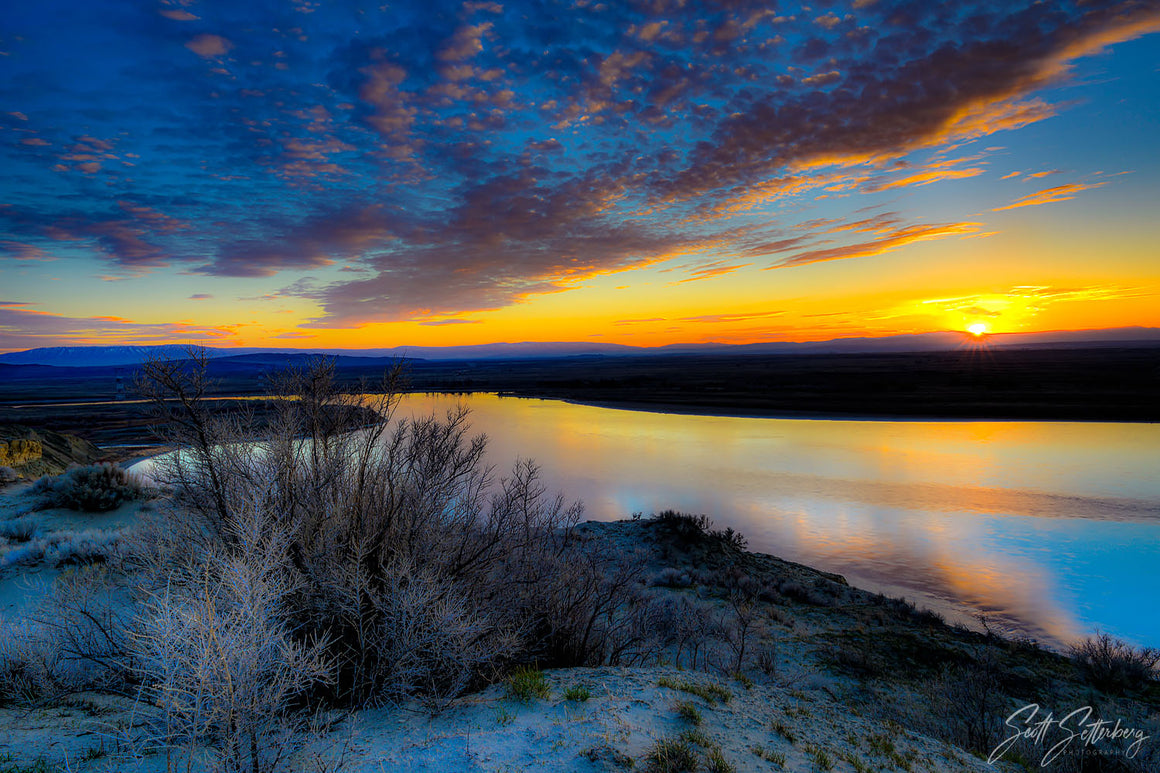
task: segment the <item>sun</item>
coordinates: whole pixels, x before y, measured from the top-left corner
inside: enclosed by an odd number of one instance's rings
[[[982,322],[976,322],[967,326],[967,331],[971,334],[977,337],[980,337],[987,333],[988,328],[986,324]]]

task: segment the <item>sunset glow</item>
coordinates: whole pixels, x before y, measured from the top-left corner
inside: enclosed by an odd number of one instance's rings
[[[799,341],[954,330],[982,334],[1160,325],[1160,161],[1154,139],[1160,131],[1160,8],[1135,1],[904,4],[895,0],[818,6],[753,3],[436,2],[353,5],[201,2],[97,3],[14,3],[0,38],[0,145],[5,173],[0,181],[0,351],[73,344],[200,342],[221,346],[372,347],[478,344],[502,341],[594,341],[650,346],[682,342]]]

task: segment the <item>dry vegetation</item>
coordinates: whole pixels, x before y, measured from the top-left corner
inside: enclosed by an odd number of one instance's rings
[[[578,524],[581,508],[543,490],[534,463],[522,459],[503,477],[484,464],[485,439],[471,436],[465,411],[410,421],[396,418],[397,373],[375,387],[341,391],[327,362],[278,378],[278,416],[258,432],[245,414],[212,412],[203,360],[191,362],[151,362],[140,384],[175,450],[159,473],[170,495],[133,533],[87,549],[58,582],[52,606],[29,626],[0,633],[0,700],[40,705],[92,688],[130,695],[140,703],[139,726],[122,740],[133,751],[163,750],[179,768],[198,760],[217,770],[255,773],[282,770],[324,722],[325,713],[415,699],[435,713],[463,694],[500,681],[520,703],[549,699],[544,669],[572,666],[677,666],[687,675],[661,679],[686,730],[655,745],[640,762],[652,770],[733,770],[734,765],[702,730],[717,709],[757,683],[822,690],[865,716],[896,721],[984,756],[1004,736],[1003,719],[1021,704],[1095,705],[1100,713],[1148,727],[1160,703],[1155,654],[1100,636],[1077,648],[1074,660],[1019,642],[954,628],[904,602],[852,589],[841,578],[745,551],[740,534],[713,530],[708,518],[672,512],[615,524]],[[114,467],[69,472],[38,487],[54,503],[96,510],[139,493],[137,485]],[[885,736],[848,739],[840,756],[819,746],[801,746],[817,768],[910,769],[915,760]],[[780,766],[800,739],[776,718],[769,732],[785,749],[754,747],[755,759]],[[6,521],[0,540],[30,546],[37,538],[32,522]],[[1145,770],[1157,761],[1153,745],[1135,760],[1117,759],[1123,770]],[[1101,769],[1080,757],[1054,769],[1068,772]],[[575,686],[562,694],[566,701],[587,702],[590,690]],[[1007,759],[1032,761],[1036,750],[1015,745]]]

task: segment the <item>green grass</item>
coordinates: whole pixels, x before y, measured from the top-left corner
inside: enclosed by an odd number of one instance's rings
[[[819,747],[812,747],[808,752],[818,770],[825,771],[833,770],[833,762],[827,751]]]
[[[705,761],[705,769],[711,773],[736,773],[736,767],[725,758],[719,747],[715,747],[706,754]]]
[[[586,686],[580,685],[567,688],[564,693],[564,698],[569,701],[584,702],[588,701],[591,696],[590,690]]]
[[[51,769],[46,759],[41,757],[34,762],[28,765],[21,765],[15,762],[13,757],[9,754],[4,754],[0,759],[0,773],[50,773]]]
[[[675,706],[678,716],[682,719],[689,722],[695,726],[699,726],[703,722],[703,717],[697,706],[690,701],[680,701]]]
[[[688,728],[681,733],[679,738],[693,745],[708,748],[716,746],[703,730],[696,728]]]
[[[918,755],[913,749],[902,752],[894,744],[889,735],[884,734],[871,734],[867,739],[871,750],[877,754],[885,758],[895,767],[908,772]]]
[[[684,680],[678,681],[667,677],[663,677],[656,682],[658,686],[685,692],[700,697],[711,704],[719,701],[727,704],[732,698],[732,693],[729,689],[716,683],[704,684],[699,684],[690,680]]]
[[[108,753],[103,746],[98,746],[96,747],[91,747],[84,752],[78,759],[81,761],[91,761],[105,757]]]
[[[510,725],[515,720],[515,715],[503,706],[496,709],[496,720],[499,725],[504,726]]]
[[[658,740],[646,755],[647,769],[650,773],[693,773],[699,766],[699,760],[690,743],[683,739],[666,738]]]
[[[750,751],[761,759],[776,765],[781,768],[784,768],[787,760],[786,755],[782,753],[773,750],[767,749],[759,745],[756,745],[750,748]]]
[[[507,692],[508,696],[524,703],[528,703],[535,699],[547,699],[551,693],[545,676],[541,670],[529,667],[523,667],[510,674],[507,680]]]
[[[851,765],[855,773],[876,773],[871,767],[852,752],[839,753],[839,756]]]
[[[789,727],[784,723],[778,720],[774,720],[771,724],[771,729],[792,744],[796,743],[796,737]]]

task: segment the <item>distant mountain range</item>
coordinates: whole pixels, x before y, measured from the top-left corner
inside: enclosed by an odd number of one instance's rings
[[[737,345],[716,343],[667,345],[658,347],[640,347],[618,344],[574,342],[529,342],[440,347],[400,347],[367,349],[223,348],[200,347],[211,359],[245,356],[248,360],[267,359],[272,365],[287,355],[319,354],[346,358],[402,358],[414,360],[490,360],[590,356],[649,356],[683,354],[842,354],[945,351],[984,344],[993,348],[1072,348],[1160,346],[1160,328],[1125,327],[1109,329],[985,335],[983,343],[966,333],[938,332],[870,338],[842,338],[819,342],[771,342]],[[101,367],[138,365],[151,356],[184,357],[190,347],[185,345],[160,345],[156,346],[98,346],[50,347],[0,354],[0,363],[11,365],[35,365],[65,367]]]

